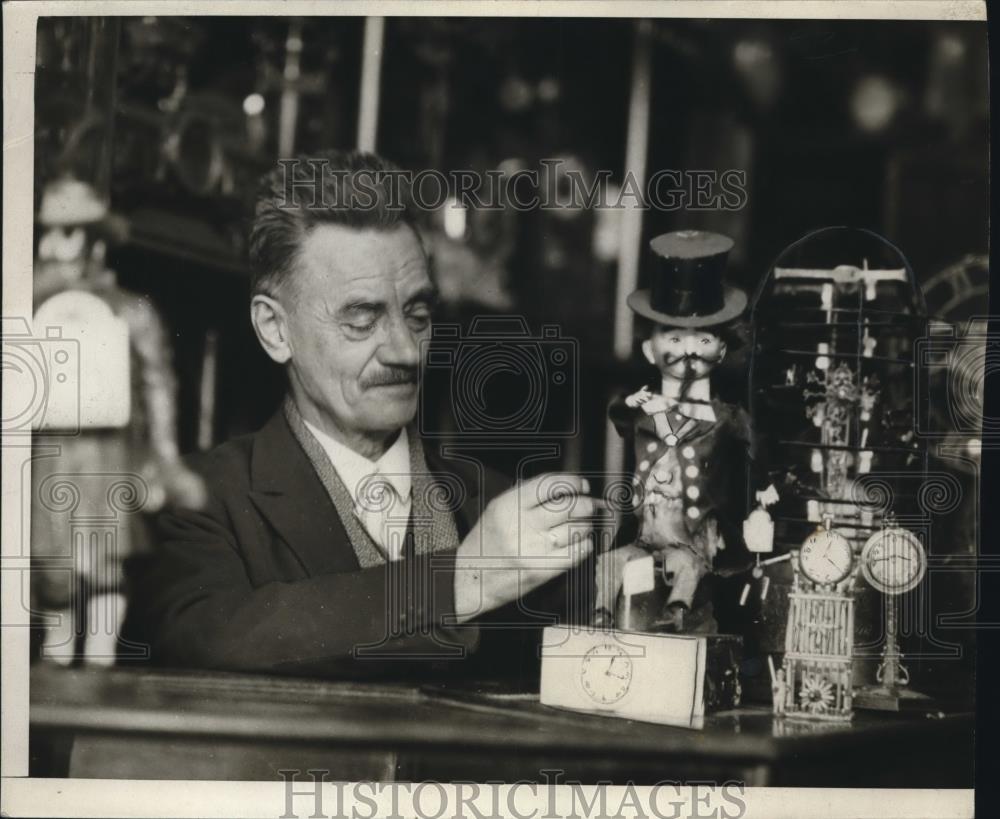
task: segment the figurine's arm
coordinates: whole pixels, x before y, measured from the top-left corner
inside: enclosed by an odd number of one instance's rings
[[[635,433],[634,426],[636,418],[636,409],[629,405],[627,398],[620,396],[612,401],[608,409],[608,417],[614,426],[620,437],[627,439],[633,438]]]
[[[155,309],[145,297],[131,295],[123,300],[122,314],[129,325],[131,344],[138,360],[141,396],[146,413],[148,445],[153,459],[147,469],[154,484],[158,483],[162,494],[153,493],[154,500],[149,506],[153,511],[169,497],[182,506],[198,509],[205,501],[205,490],[200,477],[186,468],[180,458],[176,426],[177,410],[176,403],[177,383],[172,364],[171,348],[163,323]]]
[[[129,324],[131,344],[138,359],[143,403],[147,417],[149,445],[154,455],[164,460],[176,460],[179,456],[176,427],[176,400],[177,384],[172,365],[172,357],[164,326],[154,307],[143,297],[137,296],[126,300],[123,306],[123,315]]]
[[[775,504],[779,499],[779,495],[768,471],[767,442],[765,436],[759,433],[753,428],[749,414],[740,406],[735,413],[735,423],[738,436],[743,439],[747,448],[747,468],[748,492],[756,502],[766,507]]]

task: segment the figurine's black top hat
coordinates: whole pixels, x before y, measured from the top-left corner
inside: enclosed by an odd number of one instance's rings
[[[747,296],[743,290],[724,284],[723,279],[727,257],[734,242],[724,235],[703,231],[685,230],[658,235],[651,240],[650,246],[657,259],[657,265],[653,272],[650,289],[639,289],[628,296],[627,303],[633,311],[660,324],[688,328],[720,325],[738,317],[746,308]]]

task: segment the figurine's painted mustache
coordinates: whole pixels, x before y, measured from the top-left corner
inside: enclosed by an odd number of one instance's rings
[[[663,364],[666,368],[682,362],[684,362],[686,369],[690,370],[695,361],[700,361],[709,365],[713,365],[721,362],[722,356],[707,357],[696,354],[684,354],[674,357],[664,357]]]

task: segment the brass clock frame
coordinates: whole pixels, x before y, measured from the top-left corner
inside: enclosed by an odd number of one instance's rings
[[[919,538],[911,532],[899,526],[891,526],[876,532],[868,538],[861,551],[860,564],[863,577],[876,590],[887,595],[900,595],[913,589],[923,580],[927,570],[927,559],[926,550]],[[902,539],[916,555],[918,566],[917,572],[904,583],[896,585],[887,582],[875,576],[870,565],[873,551],[878,547],[888,548],[887,541],[891,542],[895,539]]]

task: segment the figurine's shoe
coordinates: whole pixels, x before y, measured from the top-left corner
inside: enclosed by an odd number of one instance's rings
[[[685,615],[689,609],[683,603],[674,603],[664,607],[661,616],[652,623],[652,630],[656,632],[669,633],[679,633],[683,631],[685,620]]]
[[[610,629],[614,627],[614,619],[613,614],[607,609],[602,607],[594,611],[591,622],[591,626],[598,629]]]
[[[718,630],[717,623],[714,617],[713,608],[710,604],[699,606],[692,610],[682,603],[674,603],[665,607],[659,619],[655,620],[651,627],[653,631],[664,633],[704,634],[715,634]]]

